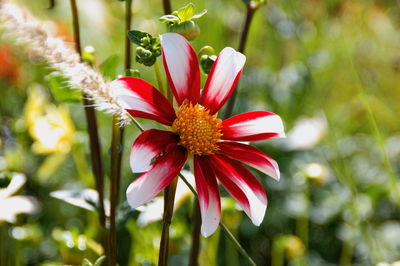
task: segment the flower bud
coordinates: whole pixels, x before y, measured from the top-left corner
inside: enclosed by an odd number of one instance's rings
[[[202,55],[200,58],[200,65],[205,74],[209,74],[210,71],[212,66],[214,63],[217,57],[214,55],[208,56],[210,55]]]
[[[189,41],[196,39],[200,34],[200,29],[198,25],[193,21],[186,21],[179,24],[175,24],[170,26],[169,29],[172,32],[178,33],[179,34],[186,38]]]
[[[215,55],[215,51],[214,48],[208,45],[207,45],[203,47],[202,47],[199,52],[198,55],[200,57],[204,55],[209,55],[207,56]]]

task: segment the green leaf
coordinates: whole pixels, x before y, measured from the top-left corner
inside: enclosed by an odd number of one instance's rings
[[[88,259],[84,258],[82,262],[82,266],[93,266],[93,265]]]
[[[141,39],[145,37],[151,37],[151,35],[145,32],[138,31],[134,30],[130,31],[128,31],[128,37],[132,43],[136,44],[137,45],[141,45]]]
[[[194,14],[194,5],[191,3],[190,3],[184,7],[180,8],[177,13],[177,16],[180,18],[181,22],[188,21]]]
[[[99,69],[103,76],[112,80],[116,78],[117,70],[118,67],[120,62],[120,59],[118,55],[111,55],[113,56],[108,57],[104,62],[100,64]]]
[[[52,73],[46,77],[48,81],[50,89],[51,92],[56,101],[61,102],[80,102],[81,100],[82,95],[80,91],[79,90],[70,88],[69,83],[69,79],[63,76],[58,72],[54,72]]]
[[[191,20],[199,19],[200,18],[206,14],[207,12],[207,11],[205,8],[203,11],[199,13],[194,15],[194,16],[191,17]]]
[[[160,18],[159,20],[164,23],[172,23],[179,22],[180,18],[174,15],[165,15],[161,17]]]
[[[106,258],[106,256],[102,256],[98,258],[94,264],[94,266],[101,266],[102,264]]]

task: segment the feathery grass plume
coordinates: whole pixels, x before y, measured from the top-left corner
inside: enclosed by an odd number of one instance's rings
[[[86,64],[79,61],[80,57],[75,51],[72,46],[57,37],[52,36],[50,32],[43,26],[43,23],[37,20],[26,11],[12,4],[0,2],[0,29],[15,38],[16,44],[24,46],[27,53],[35,59],[48,62],[52,68],[59,70],[65,76],[69,78],[70,87],[81,89],[94,102],[97,109],[110,113],[119,115],[121,125],[127,125],[130,121],[129,114],[118,104],[117,99],[111,90],[110,86],[98,72]]]

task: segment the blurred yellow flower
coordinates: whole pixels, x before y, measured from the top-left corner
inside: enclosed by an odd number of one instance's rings
[[[74,141],[75,129],[66,105],[62,105],[56,106],[48,101],[46,95],[39,86],[32,86],[29,90],[28,99],[25,106],[24,117],[29,133],[35,142],[32,145],[32,151],[37,154],[46,154],[51,155],[46,159],[38,170],[38,175],[40,179],[44,180],[57,170],[60,165],[64,162],[66,156],[70,151]]]
[[[30,134],[35,141],[31,148],[35,153],[40,154],[61,153],[65,154],[70,151],[74,136],[75,129],[69,115],[68,108],[64,105],[56,106],[48,102],[44,93],[39,87],[32,87],[29,94],[27,104],[26,102],[24,117]]]

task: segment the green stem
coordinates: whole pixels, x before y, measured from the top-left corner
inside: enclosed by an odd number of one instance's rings
[[[83,95],[83,101],[86,119],[88,128],[89,140],[90,153],[92,165],[92,170],[95,180],[96,189],[98,193],[99,197],[99,214],[100,224],[102,228],[101,235],[104,240],[104,233],[106,230],[106,220],[104,204],[104,177],[101,154],[101,148],[100,141],[98,133],[98,128],[97,121],[93,104],[87,97],[86,95]],[[81,49],[80,32],[78,11],[77,7],[76,0],[70,0],[72,16],[73,29],[75,46],[78,53],[81,55]],[[107,247],[106,243],[103,243],[107,255]]]
[[[278,237],[274,239],[272,251],[272,266],[283,266],[284,264],[284,251],[280,242],[280,238]]]
[[[167,97],[167,93],[164,88],[163,83],[159,66],[158,61],[159,60],[156,60],[154,66],[154,68],[158,85],[158,88],[159,90],[163,95]]]
[[[123,151],[124,128],[118,126],[119,119],[117,115],[114,114],[112,124],[111,158],[110,189],[110,227],[109,234],[110,252],[108,261],[110,266],[117,266],[117,248],[116,225],[117,208],[118,206],[119,192],[121,173],[121,167]],[[128,73],[131,66],[131,43],[126,34],[125,35],[125,59],[124,64],[125,72]],[[132,0],[125,0],[125,32],[129,31],[131,27],[132,15]]]
[[[198,264],[198,259],[200,248],[200,241],[201,221],[201,215],[199,203],[197,198],[195,198],[193,204],[192,225],[192,240],[190,253],[189,262],[189,266],[197,266]]]
[[[163,226],[160,245],[158,266],[164,266],[168,265],[168,260],[169,238],[169,230],[172,218],[173,212],[174,202],[177,184],[178,178],[176,177],[165,190],[164,199],[164,207],[163,222]]]
[[[163,0],[163,4],[164,14],[171,14],[172,12],[170,0]]]
[[[125,3],[125,11],[126,9],[125,16],[125,71],[127,72],[131,67],[131,61],[132,63],[131,56],[131,43],[128,37],[127,38],[127,33],[131,28],[132,14],[131,9],[132,11],[132,0],[126,0]]]
[[[238,241],[227,227],[221,222],[220,221],[220,226],[221,228],[224,232],[227,238],[235,245],[237,249],[248,262],[251,265],[256,266],[256,264],[247,253]]]
[[[304,211],[296,220],[296,232],[299,237],[302,241],[304,245],[305,249],[304,258],[306,260],[308,260],[308,253],[307,255],[308,250],[309,226],[309,222],[310,202],[310,197],[309,186],[307,185],[305,189],[304,193],[306,204],[305,210]]]
[[[239,52],[244,53],[246,47],[248,36],[248,35],[252,20],[253,20],[254,14],[257,9],[258,8],[253,5],[252,6],[251,1],[246,5],[247,9],[247,12],[240,39],[238,49]],[[224,114],[224,120],[232,115],[233,110],[236,100],[238,88],[237,84],[236,87],[228,101],[225,113]]]
[[[123,147],[123,135],[124,129],[118,126],[118,118],[115,114],[113,117],[112,135],[111,150],[111,162],[110,185],[111,183],[110,192],[110,219],[109,240],[109,244],[110,252],[108,261],[110,266],[114,266],[117,265],[117,255],[116,232],[116,211],[118,204],[118,199],[120,179],[121,166]]]

